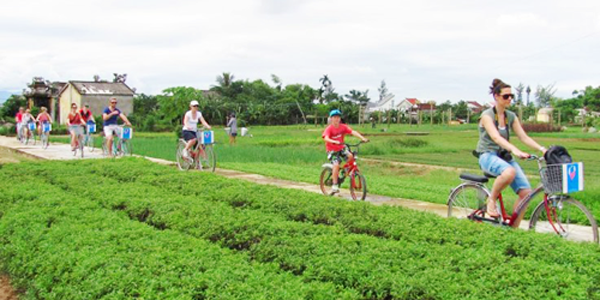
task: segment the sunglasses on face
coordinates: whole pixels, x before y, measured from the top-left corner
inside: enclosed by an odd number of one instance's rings
[[[199,107],[199,105],[194,105],[191,107]]]
[[[501,95],[504,100],[508,100],[510,97],[510,99],[514,99],[515,95],[513,94],[503,94],[505,95]]]
[[[117,102],[109,102],[112,104],[117,104]]]

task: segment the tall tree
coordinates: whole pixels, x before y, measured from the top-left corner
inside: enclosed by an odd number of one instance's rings
[[[379,101],[382,101],[385,97],[389,96],[389,92],[387,87],[386,84],[385,80],[382,80],[379,89],[378,87],[379,97]]]
[[[526,106],[529,106],[530,102],[530,97],[531,89],[529,85],[528,85],[526,90],[527,96],[527,101]]]
[[[525,87],[523,83],[519,83],[515,88],[517,96],[517,103],[521,104],[523,99],[522,96],[523,92],[525,88]]]
[[[535,95],[538,106],[539,107],[546,107],[550,105],[551,101],[553,98],[556,91],[556,90],[553,83],[545,87],[540,85],[539,84],[536,90]]]

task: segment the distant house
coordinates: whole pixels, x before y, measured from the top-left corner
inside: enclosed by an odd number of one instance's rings
[[[552,114],[554,109],[550,107],[546,107],[548,108],[543,108],[539,109],[536,115],[536,121],[539,122],[546,123],[550,123],[552,120]]]
[[[392,94],[389,94],[389,95],[385,97],[376,103],[372,104],[368,103],[367,106],[367,112],[369,113],[379,111],[386,111],[390,110],[395,109],[395,102],[394,97],[396,97]]]
[[[59,109],[57,118],[60,124],[65,124],[70,110],[71,104],[76,103],[79,107],[88,104],[94,116],[99,116],[108,104],[109,98],[113,97],[117,98],[118,102],[117,107],[126,115],[133,113],[133,97],[136,92],[123,82],[87,81],[68,81],[58,93],[59,105]]]
[[[476,114],[482,112],[485,108],[486,107],[482,105],[475,101],[467,101],[467,106],[470,112]]]
[[[56,117],[58,108],[58,92],[68,83],[62,82],[51,82],[41,77],[34,77],[31,83],[27,85],[29,87],[23,91],[23,95],[27,100],[27,105],[29,108],[36,107],[46,107],[49,113],[56,121]]]
[[[435,112],[436,110],[436,108],[435,103],[431,102],[429,103],[421,103],[417,104],[417,109],[418,111],[429,112]]]
[[[404,112],[415,109],[416,108],[415,105],[417,105],[421,102],[416,98],[406,98],[400,102],[397,106],[396,109],[397,109]]]

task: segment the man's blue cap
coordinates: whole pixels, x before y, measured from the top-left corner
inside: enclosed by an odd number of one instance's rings
[[[332,117],[336,115],[341,116],[342,114],[340,110],[336,109],[335,109],[331,111],[330,110],[329,117]]]

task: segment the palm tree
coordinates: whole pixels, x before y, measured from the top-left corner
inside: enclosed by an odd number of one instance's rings
[[[213,85],[210,90],[213,91],[217,92],[222,95],[224,95],[228,93],[234,79],[234,75],[230,73],[226,72],[223,72],[222,75],[218,75],[216,78],[218,85]]]

